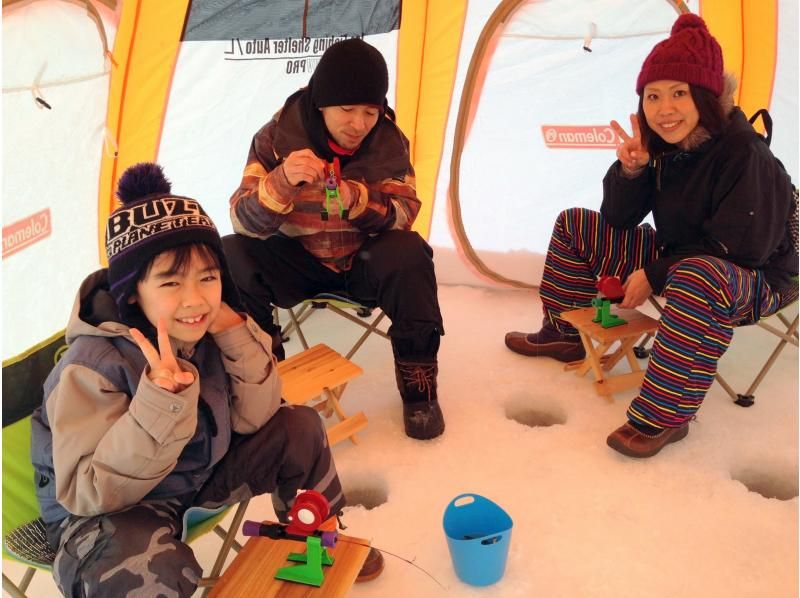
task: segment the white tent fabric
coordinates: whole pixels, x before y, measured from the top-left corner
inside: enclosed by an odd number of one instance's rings
[[[499,32],[473,122],[462,155],[459,199],[465,231],[478,255],[495,273],[537,286],[541,278],[545,252],[555,217],[563,209],[572,205],[598,209],[602,198],[602,178],[615,156],[608,124],[614,118],[629,129],[628,115],[636,110],[635,80],[644,59],[654,44],[667,37],[677,12],[667,0],[623,1],[561,0],[557,2],[525,2]],[[434,206],[434,215],[429,240],[437,253],[437,274],[442,283],[487,284],[458,255],[447,204],[454,128],[466,70],[481,29],[499,2],[474,2],[469,5]],[[779,1],[778,62],[771,109],[775,123],[773,151],[781,158],[794,181],[798,181],[797,2]],[[546,138],[546,133],[560,135],[565,142],[558,148]],[[595,27],[589,52],[583,50],[584,38]],[[692,12],[699,12],[699,3],[691,3]]]
[[[798,134],[800,127],[798,100],[800,93],[798,86],[798,46],[800,18],[797,1],[780,0],[778,6],[779,17],[778,22],[777,61],[775,72],[775,84],[773,88],[771,104],[769,108],[775,124],[771,146],[774,152],[782,161],[796,185],[800,179],[800,163],[798,143]]]
[[[3,226],[2,295],[3,315],[2,350],[4,359],[22,352],[65,326],[76,289],[89,272],[99,267],[97,244],[97,193],[100,162],[105,142],[104,134],[109,80],[109,72],[97,26],[87,15],[85,7],[64,2],[32,2],[4,11],[2,27],[3,61],[3,173],[2,182]],[[115,31],[113,13],[103,8],[101,12],[107,37],[112,45]],[[40,97],[51,106],[50,110],[34,101],[32,86],[37,81]]]
[[[239,185],[253,135],[281,108],[286,97],[305,86],[326,45],[313,43],[331,40],[310,40],[309,47],[264,50],[263,46],[247,51],[246,42],[227,41],[191,41],[182,43],[165,120],[158,161],[169,166],[167,171],[176,192],[196,198],[201,202],[222,234],[232,233],[228,210],[230,196]],[[367,36],[366,41],[380,49],[386,58],[390,73],[389,101],[394,97],[394,80],[397,31]]]
[[[574,205],[599,206],[602,176],[613,158],[612,148],[558,147],[547,136],[574,144],[575,140],[608,142],[607,123],[611,118],[623,121],[635,107],[633,82],[643,57],[655,41],[665,37],[677,13],[669,0],[562,0],[522,3],[498,35],[466,145],[459,179],[465,230],[478,253],[495,271],[535,285],[539,281],[545,247],[554,217],[561,209]],[[97,251],[98,165],[104,149],[104,128],[109,80],[95,25],[81,6],[54,0],[15,3],[4,10],[3,33],[4,311],[3,356],[15,355],[63,327],[74,291],[83,276],[101,263]],[[280,107],[285,97],[306,82],[323,47],[291,48],[268,55],[251,41],[250,51],[228,38],[223,41],[185,41],[181,45],[169,95],[157,159],[164,164],[176,192],[200,198],[223,233],[229,232],[228,198],[238,184],[252,134]],[[435,208],[428,238],[436,253],[437,273],[440,283],[488,284],[458,256],[460,250],[451,232],[447,195],[454,129],[466,70],[480,32],[500,0],[483,0],[468,3],[435,196],[420,198]],[[797,2],[778,0],[778,55],[771,106],[775,124],[773,148],[798,181],[798,55]],[[367,36],[386,56],[391,75],[390,102],[394,100],[399,34],[395,31]],[[52,111],[35,104],[29,88],[37,79]],[[118,15],[100,7],[111,46]],[[590,52],[583,51],[584,37],[593,29]],[[690,9],[702,13],[702,2],[691,1]],[[66,79],[73,81],[53,88],[45,84]],[[46,220],[52,230],[46,238],[42,229]]]

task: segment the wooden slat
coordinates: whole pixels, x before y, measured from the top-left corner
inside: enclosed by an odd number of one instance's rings
[[[328,442],[332,446],[344,439],[350,437],[355,443],[355,433],[366,427],[368,420],[363,412],[358,412],[352,416],[327,429]]]
[[[562,312],[561,318],[570,323],[577,329],[586,333],[593,338],[601,342],[610,342],[632,336],[640,336],[649,332],[654,332],[658,327],[658,321],[634,309],[615,309],[614,313],[626,321],[626,324],[609,328],[603,328],[600,323],[591,322],[596,314],[596,309],[592,307]]]
[[[595,382],[595,388],[598,394],[607,396],[633,387],[640,386],[643,380],[645,373],[644,371],[638,371],[606,378]]]
[[[319,344],[278,364],[278,371],[283,381],[283,399],[292,404],[303,404],[320,395],[324,388],[333,389],[363,374],[363,370],[358,366],[323,344]]]
[[[279,568],[293,564],[285,558],[291,552],[305,552],[305,543],[289,540],[278,541],[261,537],[253,537],[249,539],[240,553],[211,591],[210,598],[297,598],[302,597],[337,598],[346,596],[363,565],[370,548],[368,540],[341,535],[335,548],[328,550],[334,558],[333,565],[323,567],[325,578],[320,588],[273,579],[275,574]]]

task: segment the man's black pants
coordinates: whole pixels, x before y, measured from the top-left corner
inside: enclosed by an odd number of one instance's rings
[[[388,332],[391,338],[395,357],[399,359],[435,358],[439,347],[439,338],[444,332],[438,300],[432,248],[415,232],[392,230],[367,239],[354,257],[350,270],[337,273],[326,267],[294,239],[280,235],[274,235],[262,240],[236,234],[223,237],[223,244],[231,274],[242,295],[247,311],[261,327],[268,331],[273,328],[272,304],[286,309],[320,293],[344,292],[365,305],[380,307],[392,322]]]

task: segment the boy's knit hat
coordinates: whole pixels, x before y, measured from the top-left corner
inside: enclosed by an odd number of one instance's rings
[[[709,32],[703,19],[696,15],[688,13],[678,17],[672,28],[670,37],[655,46],[645,60],[636,83],[636,92],[640,96],[645,85],[653,81],[664,80],[681,81],[707,89],[719,97],[723,89],[723,58],[720,46],[714,37]]]
[[[315,108],[344,105],[369,104],[383,107],[388,89],[388,72],[386,63],[382,55],[377,49],[357,37],[332,44],[324,53],[313,74],[309,83],[311,98]]]
[[[118,182],[117,195],[123,204],[109,216],[105,236],[105,243],[108,262],[108,278],[110,291],[116,302],[123,321],[127,321],[134,308],[128,302],[129,297],[135,292],[137,283],[142,273],[157,255],[183,245],[203,243],[215,252],[220,262],[223,299],[230,305],[238,306],[239,297],[228,271],[219,234],[214,224],[196,200],[171,194],[171,187],[160,166],[154,163],[139,163],[127,169]]]

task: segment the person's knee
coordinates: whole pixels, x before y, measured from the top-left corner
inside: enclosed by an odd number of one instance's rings
[[[88,595],[123,596],[145,590],[166,596],[187,597],[192,595],[202,574],[202,569],[199,565],[190,547],[176,538],[172,527],[168,524],[153,526],[144,521],[139,525],[129,525],[124,519],[115,526],[107,517],[94,522],[94,526],[81,531],[80,536],[72,538],[63,549],[66,553],[58,556],[55,565],[56,580],[63,592],[69,588],[82,588]],[[93,542],[94,548],[89,548],[86,542]]]
[[[360,252],[360,257],[374,269],[386,273],[407,271],[412,272],[421,272],[433,269],[433,250],[419,234],[413,231],[386,231],[374,242]]]
[[[677,288],[700,291],[711,290],[717,291],[728,282],[727,269],[724,260],[708,256],[696,256],[683,259],[672,266],[668,272],[665,287],[665,297]]]
[[[556,223],[573,222],[592,213],[593,211],[586,208],[578,207],[571,207],[563,210],[559,213],[556,219]]]
[[[575,207],[563,209],[558,215],[556,219],[562,221],[567,220],[571,220],[583,214],[587,208]]]
[[[677,305],[685,302],[688,298],[718,306],[729,305],[731,280],[729,280],[727,263],[723,260],[707,256],[698,256],[683,259],[672,266],[668,272],[663,294],[666,300],[666,310],[670,311]]]
[[[232,277],[237,286],[241,286],[241,283],[253,269],[252,260],[249,251],[252,239],[236,234],[233,234],[222,237],[223,250],[228,267]]]
[[[600,214],[586,208],[577,207],[573,207],[562,210],[558,215],[554,224],[553,231],[553,235],[563,240],[567,237],[576,237],[580,235],[580,227],[583,222],[589,221],[595,216],[602,222]]]
[[[149,561],[142,575],[144,579],[144,588],[160,588],[173,590],[176,596],[191,596],[197,588],[197,583],[202,575],[202,571],[190,547],[184,543],[174,539],[170,542],[159,544],[149,557]]]
[[[312,442],[316,443],[322,441],[325,436],[325,428],[319,415],[315,409],[301,405],[295,406],[284,406],[277,411],[275,415],[280,415],[281,419],[281,425],[288,431],[287,436],[289,440],[296,439],[304,443]]]

